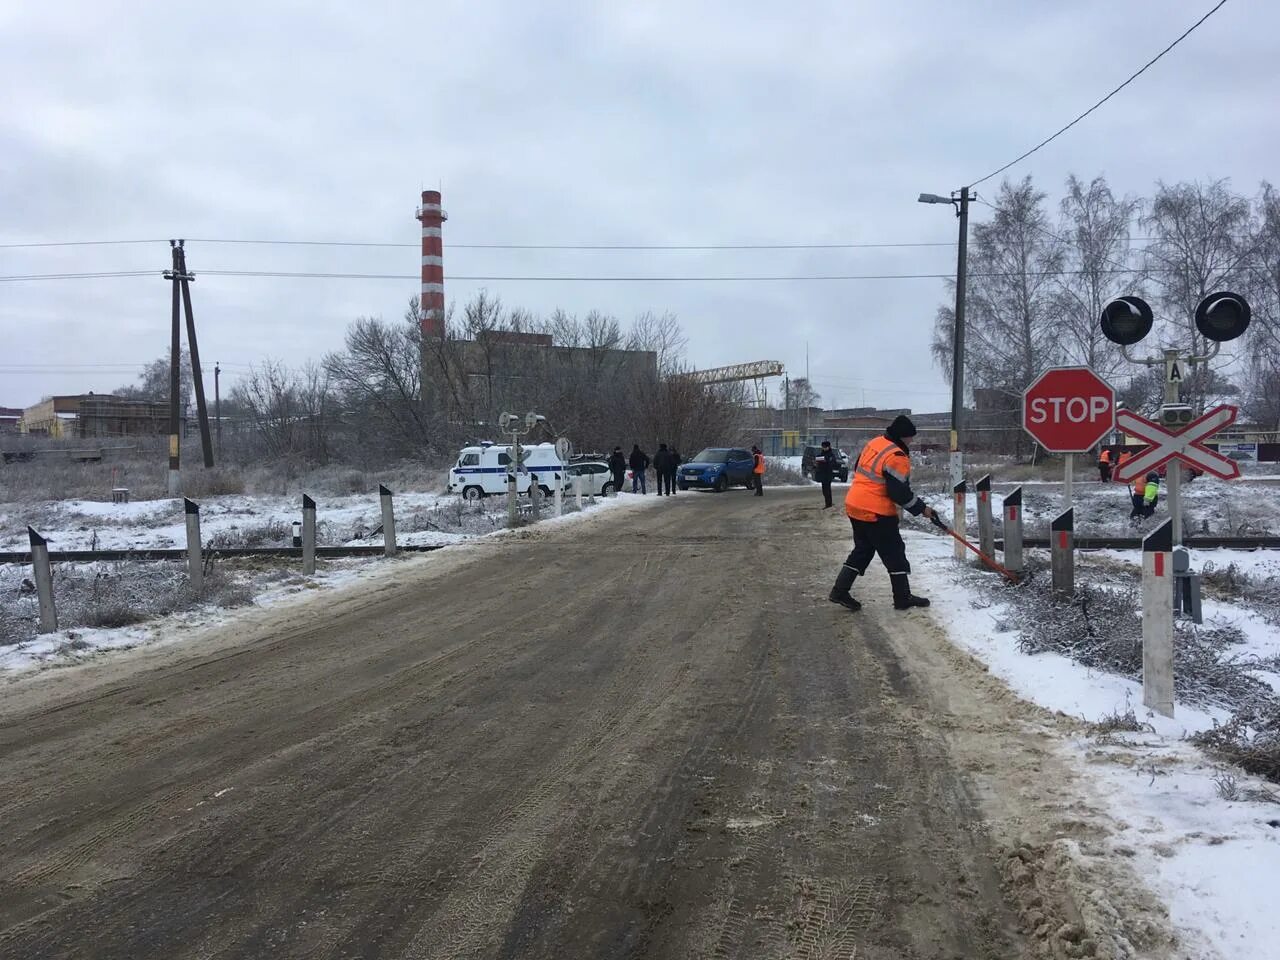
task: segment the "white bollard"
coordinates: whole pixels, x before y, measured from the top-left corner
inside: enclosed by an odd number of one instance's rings
[[[563,469],[556,471],[554,475],[554,515],[558,518],[563,515]]]
[[[1170,518],[1145,537],[1143,543],[1142,602],[1143,660],[1143,701],[1146,706],[1167,717],[1174,717],[1174,691],[1172,577],[1173,522]]]
[[[1004,566],[1012,572],[1019,573],[1024,571],[1023,548],[1022,488],[1020,485],[1003,500],[1003,536],[1004,548],[1003,552]]]
[[[33,528],[28,526],[29,540],[34,574],[37,590],[39,610],[40,633],[49,633],[56,632],[58,628],[56,609],[54,600],[50,561],[47,541]]]
[[[1050,528],[1051,552],[1052,590],[1054,596],[1066,598],[1074,596],[1074,509],[1070,508],[1052,520]]]
[[[303,574],[312,576],[316,570],[316,503],[310,496],[303,495]]]
[[[578,509],[580,513],[584,509],[582,488],[583,478],[580,474],[574,477],[575,496]]]
[[[988,473],[976,482],[977,502],[977,513],[979,537],[979,546],[982,553],[989,557],[994,557],[995,553],[994,544],[995,540],[991,498],[991,477]]]
[[[382,523],[384,538],[384,556],[391,557],[397,553],[397,546],[393,504],[393,494],[386,486],[380,484],[379,490],[381,505]]]
[[[953,486],[954,504],[954,512],[952,528],[961,538],[967,537],[967,516],[966,512],[967,490],[967,484],[965,480],[961,480]],[[965,561],[968,555],[967,549],[959,539],[954,542],[954,556],[957,561]]]
[[[188,561],[189,582],[191,590],[198,595],[203,592],[203,563],[200,527],[199,506],[192,500],[184,498]]]
[[[530,474],[529,494],[531,506],[531,521],[537,523],[540,519],[540,511],[542,495],[538,476],[535,474]]]

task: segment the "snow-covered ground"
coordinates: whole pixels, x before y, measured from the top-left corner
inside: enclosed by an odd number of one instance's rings
[[[43,518],[40,530],[55,550],[149,548],[185,546],[184,510],[181,499],[139,502],[119,505],[90,501],[51,502],[31,507],[0,506],[0,531],[10,530],[0,541],[0,550],[25,550],[28,545],[22,516],[38,511]],[[0,646],[0,676],[13,675],[36,668],[72,663],[117,650],[184,639],[196,628],[232,621],[236,613],[209,604],[136,625],[102,628],[77,626]],[[528,526],[509,531],[496,499],[489,511],[461,505],[458,496],[408,493],[396,496],[397,527],[411,526],[397,535],[398,544],[454,544],[487,536],[520,535]],[[383,575],[390,568],[379,557],[324,560],[313,577],[286,566],[251,576],[252,605],[260,607],[302,601],[319,589],[330,589]],[[279,533],[277,540],[291,535],[287,528],[301,514],[301,500],[278,497],[227,496],[201,501],[202,538],[206,543],[220,535],[240,540],[247,531]],[[382,521],[378,497],[365,495],[318,501],[318,538],[321,543],[340,544],[381,543],[381,536],[370,535]],[[634,509],[659,498],[624,495],[607,498],[586,498],[583,512],[577,512],[574,498],[566,498],[566,514],[556,519],[549,501],[539,526],[573,523],[607,510]],[[461,509],[474,512],[482,521],[470,525],[467,533],[412,528],[413,517],[426,524]],[[75,564],[76,572],[91,577],[102,564]],[[402,555],[402,562],[429,563],[433,555]],[[3,565],[29,577],[29,566]],[[17,601],[31,606],[34,617],[35,596],[29,595]],[[15,525],[23,531],[21,538],[11,534]]]
[[[1083,734],[1070,737],[1057,748],[1108,810],[1115,854],[1132,858],[1139,872],[1166,905],[1188,948],[1178,956],[1230,958],[1274,956],[1280,939],[1280,913],[1271,908],[1272,893],[1280,883],[1280,802],[1261,798],[1280,795],[1276,786],[1208,758],[1184,738],[1226,719],[1226,710],[1177,704],[1175,719],[1161,718],[1143,707],[1141,684],[1123,677],[1095,671],[1056,653],[1026,654],[1019,650],[1017,632],[1002,628],[1001,609],[955,564],[951,540],[914,530],[906,533],[918,590],[934,600],[930,612],[957,645],[980,659],[1017,694],[1048,709],[1093,723],[1132,709],[1148,730],[1097,737]],[[1205,617],[1236,621],[1246,634],[1241,653],[1265,656],[1280,652],[1280,632],[1250,611],[1215,601],[1205,601]],[[1214,562],[1242,561],[1253,574],[1267,575],[1280,567],[1280,553],[1231,554],[1225,551],[1197,551],[1197,566],[1210,553]],[[1137,559],[1118,553],[1107,557],[1127,563]],[[1268,673],[1265,678],[1275,686],[1280,678]]]

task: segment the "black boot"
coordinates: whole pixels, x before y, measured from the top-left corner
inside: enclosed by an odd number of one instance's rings
[[[931,604],[928,599],[912,595],[909,584],[909,576],[904,573],[899,574],[891,574],[891,580],[894,602],[894,608],[898,610],[907,610],[918,607],[927,607]]]
[[[850,594],[850,589],[859,571],[847,565],[843,565],[829,596],[830,601],[841,605],[853,611],[861,610],[861,604]]]

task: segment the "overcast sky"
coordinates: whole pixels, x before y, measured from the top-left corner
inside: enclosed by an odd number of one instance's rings
[[[423,187],[444,191],[446,297],[458,305],[483,285],[512,306],[631,316],[646,309],[679,314],[697,366],[776,358],[798,377],[808,364],[825,404],[947,409],[950,395],[927,351],[934,310],[948,296],[940,279],[806,282],[540,282],[459,280],[456,276],[731,275],[946,273],[955,269],[951,246],[825,251],[565,252],[456,249],[450,243],[954,243],[957,225],[949,208],[916,204],[920,191],[946,193],[999,167],[1081,111],[1199,18],[1211,0],[1049,0],[638,3],[232,2],[197,4],[8,0],[0,6],[0,243],[168,238],[347,240],[411,244],[385,249],[187,244],[190,268],[418,274],[416,204]],[[1055,197],[1066,174],[1107,175],[1115,191],[1148,194],[1154,181],[1225,177],[1247,194],[1263,179],[1280,180],[1276,41],[1280,4],[1232,0],[1161,62],[1078,127],[1009,172],[1031,175]],[[27,405],[50,393],[111,390],[169,347],[168,242],[157,244],[0,250],[0,275],[155,269],[152,277],[0,283],[0,405]],[[338,346],[347,323],[358,315],[400,316],[418,281],[204,277],[192,287],[205,370],[220,360],[229,378],[267,356],[298,363]]]

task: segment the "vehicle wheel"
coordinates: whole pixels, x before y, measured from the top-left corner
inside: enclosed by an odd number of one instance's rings
[[[716,480],[713,486],[714,491],[718,493],[724,493],[728,488],[728,480],[726,475],[721,474]]]
[[[539,488],[543,496],[543,497],[550,498],[554,495],[552,490],[549,486],[540,484]]]
[[[468,486],[463,489],[462,494],[463,499],[469,501],[477,501],[485,497],[483,489],[477,486]]]
[[[606,497],[612,495],[615,489],[615,486],[612,481],[604,483],[601,489],[601,495]]]

